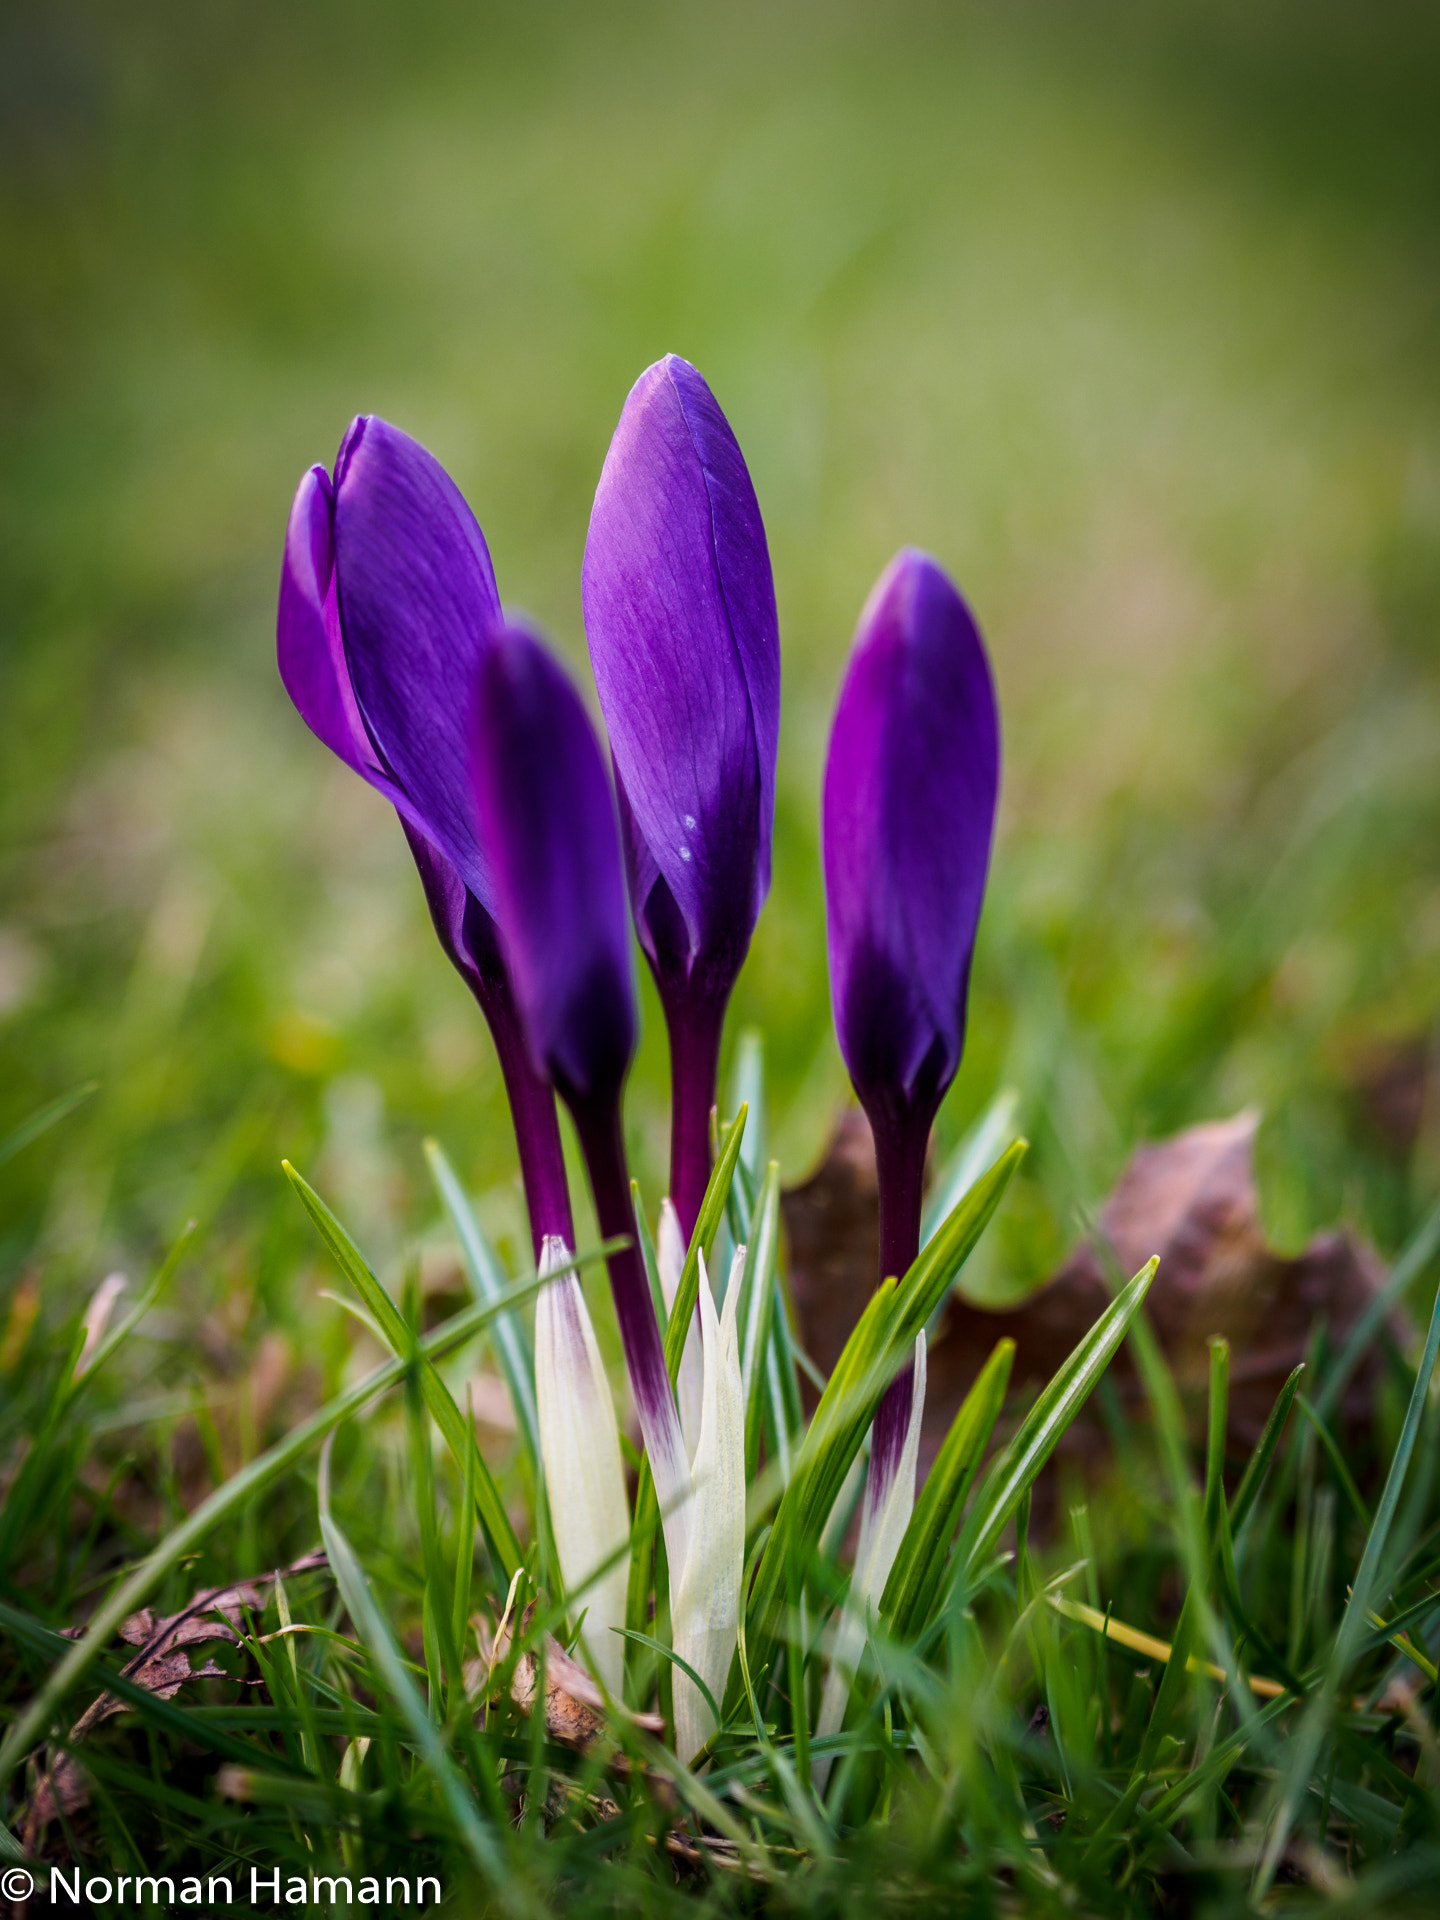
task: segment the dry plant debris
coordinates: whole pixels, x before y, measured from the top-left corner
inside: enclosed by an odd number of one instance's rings
[[[227,1672],[212,1659],[192,1667],[189,1648],[238,1643],[243,1611],[263,1611],[266,1588],[276,1580],[315,1571],[327,1565],[325,1553],[318,1551],[255,1578],[197,1592],[183,1610],[159,1618],[148,1607],[128,1617],[118,1631],[123,1642],[139,1649],[122,1670],[122,1676],[161,1700],[171,1700],[187,1682],[205,1678],[228,1678]],[[90,1793],[82,1770],[72,1751],[105,1720],[128,1709],[129,1702],[111,1691],[102,1692],[71,1727],[63,1751],[53,1758],[30,1796],[23,1821],[24,1847],[30,1853],[44,1829],[62,1813],[68,1817],[87,1805]],[[67,1637],[78,1638],[85,1628],[67,1629]]]
[[[1112,1297],[1101,1261],[1126,1278],[1155,1253],[1161,1261],[1146,1309],[1183,1396],[1198,1418],[1203,1405],[1211,1336],[1228,1338],[1232,1351],[1228,1444],[1239,1455],[1254,1445],[1282,1383],[1304,1355],[1317,1323],[1326,1323],[1332,1343],[1340,1344],[1380,1284],[1383,1271],[1375,1254],[1346,1229],[1321,1234],[1296,1258],[1283,1257],[1268,1246],[1261,1222],[1253,1158],[1259,1116],[1249,1111],[1135,1149],[1101,1214],[1094,1240],[1077,1248],[1054,1275],[1016,1306],[991,1312],[952,1293],[931,1349],[920,1459],[922,1474],[928,1467],[962,1399],[1000,1337],[1017,1343],[1010,1392],[1021,1400],[1052,1375]],[[871,1135],[861,1112],[847,1110],[816,1173],[782,1197],[791,1256],[791,1284],[803,1340],[819,1368],[829,1371],[874,1288],[878,1257],[878,1200]],[[1339,1408],[1342,1426],[1358,1426],[1369,1418],[1382,1361],[1373,1348],[1355,1371]],[[1066,1435],[1064,1454],[1081,1465],[1098,1465],[1106,1453],[1104,1430],[1092,1409]],[[1111,1377],[1127,1411],[1140,1412],[1141,1389],[1127,1348],[1112,1362]],[[1392,1319],[1391,1332],[1403,1341],[1406,1329]]]

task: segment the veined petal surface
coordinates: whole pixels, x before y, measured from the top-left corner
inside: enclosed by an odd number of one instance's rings
[[[302,479],[291,508],[283,557],[277,623],[277,660],[281,677],[294,705],[313,733],[353,770],[388,794],[392,784],[379,765],[356,702],[340,628],[335,577],[333,486],[324,468],[316,465]]]
[[[767,544],[753,486],[733,432],[700,373],[672,354],[643,373],[627,399],[596,491],[582,575],[586,632],[616,769],[637,925],[647,950],[660,966],[683,966],[696,957],[731,979],[742,958],[769,885],[779,713],[778,621]]]
[[[360,416],[348,428],[337,456],[333,481],[318,465],[303,478],[292,507],[282,568],[276,650],[281,676],[301,716],[325,744],[396,806],[403,819],[440,853],[488,912],[493,892],[470,805],[468,725],[476,667],[501,610],[484,535],[455,483],[428,451],[402,431],[373,416]]]
[[[277,624],[277,654],[281,677],[303,719],[325,744],[395,806],[412,850],[440,943],[478,1000],[492,1031],[513,1113],[536,1251],[547,1233],[571,1233],[569,1202],[552,1092],[535,1074],[526,1053],[493,919],[494,889],[477,834],[470,770],[470,711],[476,670],[501,613],[484,536],[454,482],[421,445],[380,419],[359,417],[342,440],[333,479],[317,466],[303,478],[292,506],[282,567]]]
[[[472,777],[480,830],[493,870],[501,940],[536,1066],[573,1099],[619,1088],[634,1050],[638,1024],[627,909],[614,802],[594,729],[567,674],[533,635],[514,626],[496,630],[479,666],[474,697]]]
[[[454,481],[428,451],[404,432],[373,416],[355,420],[342,443],[335,469],[334,547],[339,619],[355,699],[380,763],[411,803],[417,820],[482,904],[493,912],[492,889],[470,806],[468,725],[475,672],[502,612],[488,549],[479,526]]]
[[[862,614],[836,711],[825,772],[822,835],[832,993],[838,1039],[857,1091],[907,1094],[924,1064],[942,1092],[957,1068],[962,1050],[970,966],[988,866],[999,781],[999,722],[992,678],[980,633],[966,604],[939,565],[922,553],[906,549],[886,568]]]

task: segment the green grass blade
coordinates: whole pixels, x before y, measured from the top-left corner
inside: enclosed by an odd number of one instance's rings
[[[994,1213],[1026,1146],[1017,1141],[965,1196],[901,1280],[887,1279],[872,1297],[841,1354],[803,1440],[756,1575],[747,1610],[747,1631],[755,1670],[767,1668],[789,1587],[789,1560],[806,1567],[815,1552],[824,1524],[884,1391]],[[733,1704],[734,1680],[726,1709]]]
[[[1281,1389],[1230,1506],[1230,1526],[1232,1535],[1238,1536],[1252,1508],[1280,1439],[1305,1368],[1302,1361],[1290,1374]]]
[[[455,1573],[452,1597],[452,1640],[462,1663],[469,1619],[472,1587],[476,1514],[475,1501],[475,1464],[479,1451],[467,1449],[464,1460],[462,1499],[455,1517]],[[458,1668],[452,1679],[452,1706],[463,1683]],[[467,1393],[466,1426],[473,1426],[473,1417]]]
[[[949,1214],[1015,1135],[1015,1123],[1019,1108],[1019,1095],[1013,1088],[1002,1089],[959,1143],[937,1179],[924,1209],[921,1228],[921,1246],[925,1245],[939,1229]]]
[[[631,1564],[627,1588],[626,1622],[629,1629],[638,1632],[649,1615],[652,1576],[660,1521],[658,1503],[648,1465],[642,1460],[638,1482],[632,1530]]]
[[[506,1585],[523,1563],[522,1550],[492,1477],[479,1453],[472,1428],[467,1429],[457,1403],[433,1364],[420,1357],[420,1388],[426,1405],[458,1468],[465,1473],[467,1453],[475,1452],[474,1478],[476,1509],[491,1554]],[[399,1356],[409,1356],[414,1349],[412,1333],[403,1315],[370,1269],[334,1215],[287,1160],[282,1167],[343,1272],[375,1320],[388,1345]]]
[[[100,1342],[80,1375],[75,1378],[67,1407],[67,1412],[86,1383],[98,1375],[112,1355],[122,1347],[168,1286],[197,1232],[197,1223],[192,1219],[183,1228],[148,1287],[133,1307]]]
[[[654,1240],[645,1211],[638,1181],[631,1179],[632,1210],[635,1222],[637,1244],[640,1252],[657,1322],[663,1338],[668,1326],[668,1312],[658,1265],[658,1257]]]
[[[706,1682],[696,1669],[671,1647],[653,1636],[628,1627],[620,1630],[624,1637],[644,1647],[688,1676],[697,1687],[716,1722],[717,1728],[721,1725],[719,1706]]]
[[[740,1154],[741,1166],[752,1190],[758,1187],[766,1160],[767,1133],[764,1082],[764,1038],[756,1028],[746,1028],[738,1036],[730,1082],[728,1106],[737,1115],[743,1107],[748,1111],[748,1123]]]
[[[1189,1675],[1189,1664],[1197,1646],[1201,1603],[1199,1590],[1193,1583],[1188,1591],[1173,1635],[1170,1658],[1164,1665],[1149,1719],[1132,1775],[1132,1780],[1147,1780],[1155,1767],[1160,1748],[1180,1703]]]
[[[1218,1545],[1221,1527],[1221,1512],[1224,1505],[1224,1467],[1227,1430],[1230,1349],[1227,1341],[1217,1337],[1210,1340],[1210,1374],[1205,1487],[1203,1513],[1207,1539],[1213,1554]]]
[[[1146,1824],[1157,1831],[1166,1831],[1183,1815],[1189,1802],[1223,1779],[1230,1769],[1244,1758],[1247,1746],[1253,1736],[1250,1729],[1242,1728],[1215,1747],[1206,1759],[1164,1792],[1145,1813]],[[1266,1729],[1294,1703],[1282,1696],[1271,1702],[1257,1714],[1257,1725]]]
[[[52,1445],[63,1430],[64,1418],[72,1398],[74,1374],[86,1339],[83,1327],[75,1328],[63,1367],[52,1387],[18,1471],[7,1489],[0,1511],[0,1573],[8,1569],[52,1465]]]
[[[403,1380],[410,1362],[397,1359],[386,1363],[315,1412],[210,1495],[151,1551],[117,1587],[92,1617],[82,1638],[72,1644],[41,1690],[16,1719],[0,1747],[0,1792],[21,1758],[46,1731],[59,1705],[90,1669],[125,1618],[146,1603],[169,1570],[200,1546],[213,1528],[242,1509],[340,1424]],[[533,1297],[542,1283],[538,1277],[512,1288],[504,1301],[477,1306],[453,1317],[419,1342],[422,1353],[434,1361],[466,1343],[504,1311]],[[601,1248],[571,1262],[566,1270],[604,1256]]]
[[[765,1363],[770,1347],[771,1329],[777,1308],[780,1223],[780,1170],[778,1162],[769,1162],[752,1218],[757,1224],[746,1261],[753,1264],[754,1284],[749,1287],[741,1371],[746,1403],[746,1427],[745,1440],[747,1480],[753,1479],[758,1465],[760,1439],[767,1398],[772,1397],[769,1370]]]
[[[425,1154],[437,1190],[455,1232],[475,1299],[485,1301],[500,1299],[510,1280],[476,1217],[471,1201],[442,1148],[432,1139],[425,1142]],[[527,1451],[537,1471],[540,1463],[533,1351],[526,1324],[517,1312],[506,1312],[495,1324],[490,1335]]]
[[[959,1408],[923,1487],[890,1574],[880,1607],[892,1635],[900,1641],[923,1630],[929,1621],[941,1589],[946,1557],[964,1506],[1004,1403],[1015,1349],[1013,1340],[1000,1340]]]
[[[1440,1295],[1437,1291],[1421,1359],[1402,1429],[1327,1665],[1324,1686],[1306,1714],[1291,1745],[1273,1822],[1255,1877],[1256,1894],[1266,1893],[1280,1864],[1328,1726],[1333,1700],[1355,1655],[1368,1634],[1389,1537],[1428,1398],[1430,1383],[1440,1349]]]
[[[99,1089],[99,1080],[92,1080],[70,1091],[38,1109],[0,1141],[0,1166],[66,1117]]]
[[[743,1138],[747,1115],[743,1107],[722,1137],[664,1334],[664,1353],[672,1388],[677,1380],[686,1334],[697,1304],[701,1251],[708,1257],[722,1221]],[[631,1565],[627,1587],[627,1628],[636,1633],[644,1628],[648,1616],[659,1516],[648,1459],[642,1462],[636,1493]]]
[[[123,1700],[150,1725],[250,1767],[267,1768],[288,1776],[290,1769],[272,1750],[248,1744],[227,1734],[223,1729],[196,1719],[191,1710],[173,1700],[161,1699],[150,1689],[99,1662],[100,1671],[92,1676],[102,1689]],[[19,1644],[29,1646],[33,1651],[55,1657],[68,1655],[75,1643],[24,1611],[0,1601],[0,1627]]]
[[[1372,1517],[1356,1484],[1341,1449],[1316,1409],[1307,1400],[1303,1394],[1297,1394],[1295,1404],[1314,1432],[1329,1460],[1341,1490],[1360,1523],[1368,1530],[1372,1523]]]
[[[1389,1274],[1358,1317],[1315,1400],[1315,1411],[1328,1422],[1355,1368],[1390,1309],[1402,1300],[1440,1249],[1440,1205],[1434,1207],[1396,1260]]]
[[[51,1463],[51,1446],[57,1435],[70,1433],[77,1403],[110,1357],[122,1346],[167,1285],[194,1236],[195,1222],[188,1222],[143,1295],[121,1322],[102,1340],[82,1372],[79,1365],[87,1337],[82,1326],[75,1329],[70,1348],[43,1414],[34,1425],[27,1453],[0,1506],[0,1569],[8,1567]]]
[[[1009,1519],[1106,1367],[1141,1307],[1159,1262],[1152,1258],[1117,1295],[1045,1388],[1004,1453],[993,1465],[967,1517],[955,1557],[956,1577],[962,1588],[993,1551]]]
[[[321,1533],[336,1581],[375,1673],[398,1708],[439,1789],[474,1864],[503,1904],[512,1912],[524,1909],[507,1867],[502,1843],[485,1822],[429,1715],[347,1538],[336,1524],[330,1511],[328,1452],[322,1460],[319,1488],[319,1516]]]
[[[687,1333],[698,1301],[700,1253],[708,1259],[724,1216],[734,1170],[741,1150],[748,1113],[742,1107],[722,1137],[687,1254],[666,1330],[664,1344],[665,1358],[672,1387],[677,1379]]]

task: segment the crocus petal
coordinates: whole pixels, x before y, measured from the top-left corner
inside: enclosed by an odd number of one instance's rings
[[[491,911],[492,889],[476,835],[469,772],[469,721],[475,668],[500,609],[484,538],[453,482],[420,445],[380,420],[360,417],[342,440],[333,482],[319,466],[304,476],[292,507],[282,568],[277,625],[278,665],[285,685],[304,720],[332,751],[395,806],[411,848],[441,945],[480,1003],[492,1031],[514,1119],[536,1252],[547,1233],[570,1234],[570,1214],[553,1095],[528,1061]]]
[[[324,469],[316,465],[303,478],[292,505],[283,558],[277,625],[277,659],[282,680],[298,712],[317,737],[358,774],[385,789],[393,786],[379,766],[355,699],[340,632],[334,562],[334,489]]]
[[[686,1338],[676,1384],[676,1398],[687,1455],[693,1463],[700,1436],[704,1378],[698,1306],[697,1312]],[[678,1215],[671,1201],[667,1198],[662,1201],[656,1241],[656,1254],[662,1293],[668,1311],[672,1309],[683,1271],[686,1249]]]
[[[477,674],[474,714],[474,789],[477,818],[494,874],[501,942],[531,1060],[567,1099],[580,1135],[602,1233],[629,1236],[630,1244],[610,1254],[607,1264],[632,1388],[674,1564],[683,1566],[689,1467],[650,1293],[634,1244],[634,1218],[620,1122],[620,1093],[635,1043],[637,1022],[628,921],[613,799],[593,729],[567,675],[532,635],[513,627],[495,631]]]
[[[709,388],[693,366],[673,354],[643,373],[627,399],[596,491],[582,575],[586,632],[625,807],[626,839],[639,935],[653,959],[683,967],[697,957],[733,980],[769,885],[779,707],[778,627],[771,569],[758,503],[739,447]]]
[[[630,1529],[616,1417],[583,1292],[573,1271],[549,1281],[537,1295],[535,1329],[535,1380],[540,1442],[551,1520],[565,1593],[576,1613],[584,1612],[581,1640],[594,1673],[617,1701],[622,1695],[628,1558],[623,1551]],[[563,1240],[546,1238],[539,1267],[542,1276],[570,1256]],[[597,1577],[597,1570],[613,1558],[613,1564]]]
[[[926,1383],[927,1344],[922,1331],[915,1343],[910,1415],[901,1449],[878,1480],[873,1468],[868,1479],[859,1540],[850,1589],[835,1638],[815,1732],[818,1739],[828,1738],[840,1729],[865,1642],[871,1611],[878,1606],[914,1510],[916,1471]],[[817,1759],[812,1773],[818,1790],[823,1791],[830,1767],[829,1757]]]
[[[437,937],[450,960],[477,993],[482,993],[501,961],[496,924],[465,885],[455,868],[424,834],[402,815],[400,821],[421,880]]]
[[[698,1672],[717,1701],[723,1698],[737,1639],[743,1568],[745,1525],[745,1405],[739,1367],[737,1314],[744,1273],[744,1249],[738,1251],[721,1315],[717,1315],[707,1276],[702,1272],[699,1296],[704,1362],[704,1394],[700,1437],[695,1459],[693,1507],[689,1552],[679,1584],[672,1584],[672,1629],[675,1651]],[[674,1677],[675,1748],[682,1760],[690,1761],[714,1731],[715,1721],[698,1687],[677,1667]]]
[[[420,443],[380,419],[362,416],[349,429],[336,462],[334,542],[340,624],[356,701],[381,764],[410,802],[415,818],[483,905],[493,911],[491,885],[470,808],[468,707],[477,666],[501,611],[487,546],[474,516],[450,476]]]
[[[923,1066],[937,1101],[958,1066],[963,1043],[969,972],[990,852],[999,776],[999,727],[992,677],[978,629],[964,601],[934,560],[908,549],[894,559],[866,604],[838,704],[824,777],[823,844],[832,993],[839,1044],[860,1095],[909,1095]]]
[[[292,508],[282,572],[277,636],[280,673],[297,708],[317,737],[396,806],[403,819],[440,851],[487,911],[493,907],[488,868],[475,834],[468,779],[468,712],[476,665],[501,610],[484,536],[454,482],[420,444],[379,418],[361,416],[346,430],[332,480],[317,466],[304,477]]]
[[[473,782],[481,836],[492,863],[502,941],[536,1066],[573,1099],[619,1089],[634,1050],[638,1020],[615,805],[593,728],[570,679],[537,639],[520,628],[497,629],[479,667],[473,711]]]

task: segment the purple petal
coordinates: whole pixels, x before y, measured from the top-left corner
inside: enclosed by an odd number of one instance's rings
[[[401,822],[417,868],[440,944],[477,1000],[489,1024],[511,1110],[537,1261],[547,1235],[559,1236],[570,1246],[574,1238],[562,1149],[556,1119],[554,1094],[548,1080],[536,1074],[523,1036],[513,990],[502,959],[496,923],[468,890],[443,855],[402,815]]]
[[[890,564],[866,605],[838,704],[824,778],[823,835],[832,994],[841,1049],[859,1093],[909,1094],[923,1064],[938,1080],[936,1101],[957,1069],[963,1045],[968,979],[990,852],[999,776],[999,727],[993,685],[983,643],[969,610],[944,572],[926,555],[907,549]]]
[[[615,807],[598,741],[577,693],[564,671],[537,640],[519,628],[496,629],[476,676],[473,728],[473,782],[479,828],[493,871],[501,938],[534,1061],[570,1097],[618,1091],[636,1044],[637,1018],[624,884]]]
[[[402,816],[401,823],[421,880],[435,931],[447,956],[477,994],[482,994],[499,958],[498,933],[493,920],[465,886],[456,870],[423,834]]]
[[[454,485],[424,449],[381,421],[361,418],[351,424],[337,456],[335,483],[318,466],[304,477],[292,508],[282,573],[277,631],[280,674],[298,710],[317,736],[396,807],[416,864],[440,943],[481,1006],[491,1029],[509,1098],[537,1255],[547,1233],[574,1239],[552,1089],[532,1067],[486,899],[491,893],[488,867],[478,851],[470,786],[468,728],[474,669],[500,609],[483,537]]]
[[[401,810],[444,855],[483,906],[493,908],[491,877],[476,836],[470,799],[468,722],[473,680],[491,628],[500,620],[500,604],[484,536],[461,493],[436,460],[413,439],[376,417],[359,418],[347,433],[335,465],[334,546],[340,628],[356,701],[380,766],[398,791]]]
[[[305,723],[339,758],[368,780],[382,778],[354,696],[340,634],[334,574],[334,492],[324,468],[315,466],[303,477],[292,506],[283,558],[277,624],[277,658],[282,681]]]
[[[675,940],[652,922],[652,898],[684,924],[687,966],[697,956],[731,983],[769,886],[779,708],[779,649],[774,590],[763,526],[747,468],[731,430],[700,374],[673,354],[644,373],[627,399],[597,490],[584,560],[583,589],[587,637],[620,785],[626,798],[625,837],[641,940],[663,969]]]

